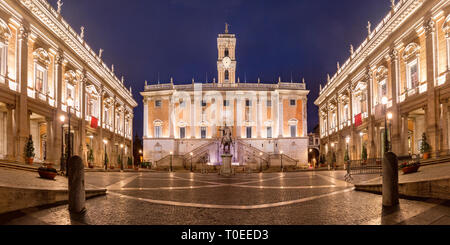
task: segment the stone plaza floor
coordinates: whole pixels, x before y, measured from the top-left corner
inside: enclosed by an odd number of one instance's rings
[[[110,173],[98,172],[86,173],[86,183],[93,186],[107,188],[108,195],[87,200],[87,213],[82,217],[70,217],[67,205],[23,210],[0,218],[0,224],[9,225],[78,225],[82,224],[103,225],[375,225],[416,224],[427,225],[431,224],[450,225],[450,202],[434,200],[412,200],[400,199],[400,208],[393,210],[383,209],[381,203],[383,197],[379,195],[355,191],[353,185],[343,181],[344,171],[321,171],[313,172],[255,174],[240,174],[230,177],[223,177],[215,174],[167,173]],[[358,176],[358,181],[368,181],[379,177],[379,175]]]

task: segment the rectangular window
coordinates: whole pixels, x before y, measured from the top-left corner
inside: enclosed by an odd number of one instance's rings
[[[44,69],[41,67],[37,65],[36,66],[36,72],[35,83],[36,91],[38,91],[45,94],[44,89]]]
[[[185,128],[183,127],[181,128],[180,129],[180,138],[183,139],[185,138]]]
[[[252,127],[247,127],[246,130],[246,134],[247,138],[250,138],[248,139],[252,138]]]
[[[160,108],[162,103],[161,100],[156,100],[155,102],[155,106],[156,108]]]
[[[207,105],[207,102],[204,100],[201,101],[201,106],[204,107],[208,106]]]
[[[161,126],[155,126],[154,130],[155,128],[155,138],[161,138],[162,133]]]
[[[180,100],[180,106],[181,108],[185,108],[186,106],[186,102],[182,100]]]
[[[296,100],[290,100],[290,106],[296,106]]]
[[[295,125],[291,125],[290,127],[291,137],[297,137],[297,126]]]
[[[228,107],[230,105],[230,101],[228,100],[224,100],[223,103],[224,107]]]
[[[386,79],[382,80],[378,85],[378,103],[381,104],[381,101],[383,97],[387,96],[387,86]]]
[[[268,107],[272,107],[272,101],[271,100],[267,100],[266,106]]]
[[[409,89],[407,90],[416,88],[419,84],[419,74],[418,65],[418,61],[417,59],[407,64],[407,87]]]
[[[206,132],[206,127],[201,127],[201,138],[204,139],[206,138],[206,134],[207,130]]]
[[[267,138],[270,138],[268,139],[272,138],[272,127],[267,127]]]
[[[246,100],[246,107],[248,107],[252,106],[252,104],[250,100]]]

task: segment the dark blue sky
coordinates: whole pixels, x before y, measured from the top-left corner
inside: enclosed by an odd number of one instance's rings
[[[142,98],[139,94],[143,89],[145,79],[154,84],[160,78],[161,82],[168,82],[172,75],[176,83],[191,82],[193,77],[198,81],[205,81],[207,72],[210,82],[216,75],[217,48],[216,39],[219,33],[223,33],[225,21],[231,25],[230,32],[237,34],[237,57],[238,63],[237,74],[243,80],[245,74],[248,81],[256,81],[259,76],[262,81],[276,82],[279,75],[286,81],[290,81],[292,72],[295,81],[300,81],[303,76],[311,93],[308,98],[308,130],[311,131],[318,122],[317,109],[314,102],[318,95],[320,83],[325,84],[327,73],[335,74],[337,60],[342,64],[349,56],[349,46],[351,42],[356,49],[367,35],[367,20],[371,21],[375,27],[390,9],[390,1],[386,0],[64,0],[62,14],[75,30],[79,30],[81,26],[85,26],[85,39],[94,50],[104,49],[104,60],[108,65],[115,64],[117,77],[124,75],[127,87],[132,86],[134,97],[139,105],[135,110],[134,132],[141,136],[143,112]],[[51,5],[56,6],[57,0],[50,0]]]

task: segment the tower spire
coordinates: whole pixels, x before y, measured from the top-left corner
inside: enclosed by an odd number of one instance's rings
[[[229,32],[229,24],[227,23],[225,23],[225,34],[228,34]]]

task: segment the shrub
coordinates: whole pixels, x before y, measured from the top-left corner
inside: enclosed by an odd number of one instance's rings
[[[35,156],[35,152],[34,154],[35,149],[34,148],[34,144],[32,139],[32,135],[30,135],[25,146],[25,158],[34,158]]]
[[[425,133],[423,133],[422,138],[422,142],[420,147],[420,151],[422,154],[425,153],[429,153],[431,151],[431,147],[428,143],[427,141],[427,137]]]

